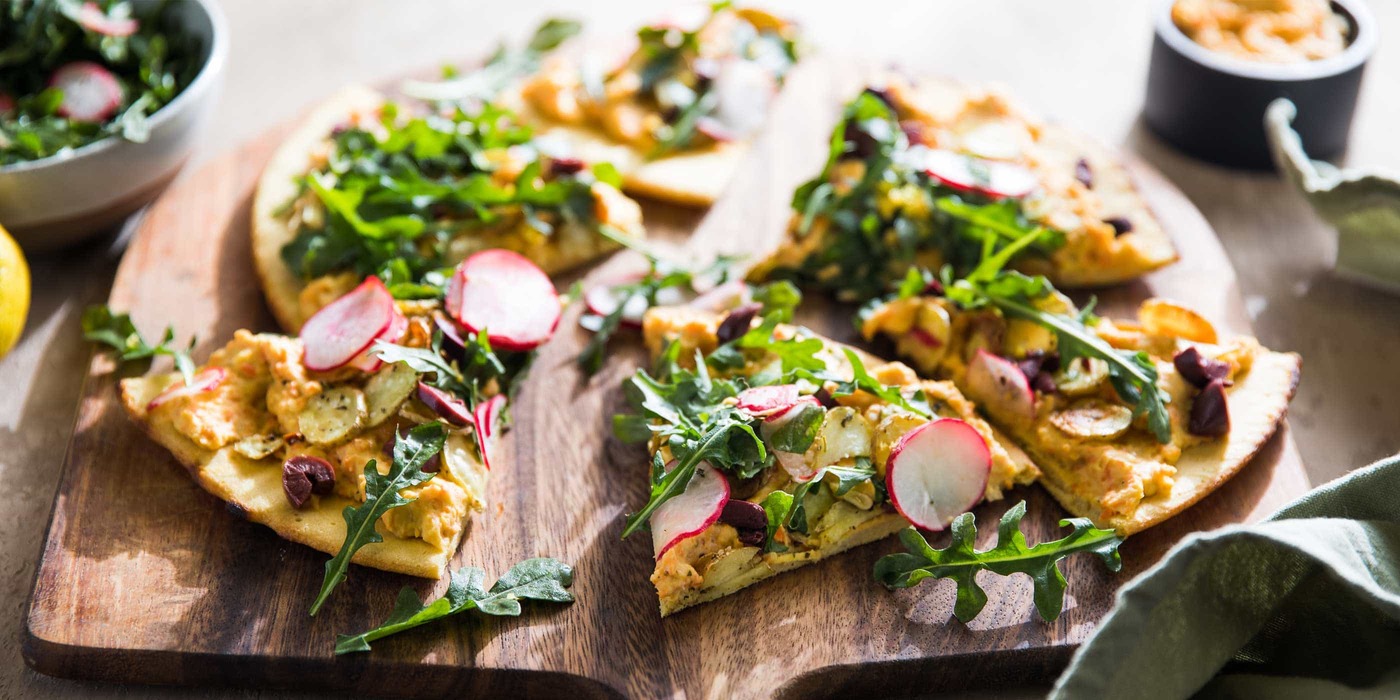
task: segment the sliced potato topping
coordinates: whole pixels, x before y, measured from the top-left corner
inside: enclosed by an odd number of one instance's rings
[[[1082,396],[1096,392],[1108,377],[1108,366],[1106,362],[1097,358],[1079,357],[1063,365],[1053,376],[1058,392],[1067,396]]]
[[[1077,402],[1068,408],[1053,413],[1050,417],[1050,422],[1061,431],[1073,437],[1092,439],[1111,439],[1119,437],[1132,426],[1133,416],[1131,409],[1124,406],[1096,399],[1087,399]]]
[[[284,441],[282,437],[275,434],[258,434],[245,437],[234,443],[233,450],[239,454],[250,459],[259,460],[270,456],[283,447]]]
[[[805,456],[807,462],[815,469],[825,468],[843,460],[872,454],[872,442],[873,430],[868,420],[856,409],[844,405],[828,411],[816,438],[808,449]]]
[[[325,445],[335,444],[346,439],[362,425],[367,412],[364,392],[352,387],[334,387],[311,398],[298,417],[301,434],[312,444]]]
[[[399,408],[416,390],[419,375],[405,364],[393,363],[373,375],[365,384],[364,393],[366,404],[366,417],[365,426],[370,427],[377,426],[396,412]]]

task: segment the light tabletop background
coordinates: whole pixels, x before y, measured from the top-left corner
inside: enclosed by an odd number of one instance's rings
[[[1304,359],[1303,382],[1290,414],[1291,426],[1314,485],[1400,449],[1400,300],[1329,276],[1335,237],[1276,176],[1229,171],[1192,160],[1171,150],[1145,131],[1139,118],[1151,36],[1150,3],[1143,0],[1059,0],[1048,2],[969,0],[880,1],[768,0],[766,6],[801,19],[811,42],[827,51],[882,57],[916,72],[931,71],[1006,84],[1030,106],[1112,144],[1135,152],[1162,170],[1205,213],[1230,255],[1258,335],[1271,348],[1299,351]],[[660,3],[635,0],[582,3],[517,0],[502,2],[355,0],[238,0],[224,3],[232,34],[226,88],[218,115],[194,159],[201,162],[286,119],[348,82],[381,80],[416,69],[480,56],[504,36],[519,40],[546,16],[568,14],[586,20],[590,31],[617,34],[656,12]],[[105,300],[121,249],[111,237],[85,247],[31,259],[34,289],[27,330],[19,346],[0,362],[0,543],[0,698],[139,697],[245,698],[282,696],[254,691],[161,689],[79,683],[42,677],[23,666],[19,645],[24,611],[90,349],[80,338],[78,319],[84,306]],[[1383,36],[1366,78],[1347,164],[1400,166],[1400,37],[1400,1],[1372,0]],[[132,507],[161,508],[157,502]]]

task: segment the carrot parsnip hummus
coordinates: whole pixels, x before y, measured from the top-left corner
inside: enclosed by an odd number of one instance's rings
[[[1333,11],[1327,0],[1177,0],[1172,9],[1172,19],[1176,26],[1195,42],[1213,51],[1243,59],[1271,63],[1294,63],[1327,58],[1340,54],[1346,47],[1347,24],[1345,19]]]

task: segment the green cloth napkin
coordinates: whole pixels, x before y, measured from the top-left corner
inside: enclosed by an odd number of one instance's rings
[[[1336,228],[1339,236],[1335,269],[1337,275],[1400,294],[1400,172],[1377,170],[1370,172],[1339,169],[1326,162],[1310,160],[1303,149],[1299,135],[1290,127],[1297,110],[1291,101],[1281,98],[1271,103],[1265,112],[1265,129],[1276,166],[1304,195],[1321,218]]]
[[[1120,589],[1114,608],[1077,653],[1051,693],[1052,700],[1087,698],[1175,699],[1196,696],[1214,698],[1400,698],[1400,454],[1317,488],[1261,523],[1228,527],[1185,538],[1154,567]]]

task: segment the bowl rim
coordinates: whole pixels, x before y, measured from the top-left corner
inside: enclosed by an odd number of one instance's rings
[[[1171,10],[1178,0],[1158,0],[1154,13],[1155,35],[1177,53],[1199,64],[1217,71],[1253,79],[1277,82],[1299,82],[1329,77],[1345,73],[1367,62],[1376,49],[1378,29],[1375,19],[1364,0],[1329,0],[1329,4],[1342,10],[1353,26],[1354,35],[1344,50],[1338,55],[1322,59],[1286,64],[1260,62],[1237,58],[1209,49],[1197,43],[1177,27],[1171,16]]]
[[[204,12],[210,23],[210,44],[207,57],[192,82],[168,103],[149,117],[150,129],[154,131],[180,111],[186,104],[197,100],[200,95],[209,91],[216,78],[223,70],[227,54],[227,24],[222,9],[216,0],[188,0]],[[116,134],[114,134],[75,149],[43,158],[0,166],[0,175],[31,171],[66,163],[130,143]]]

